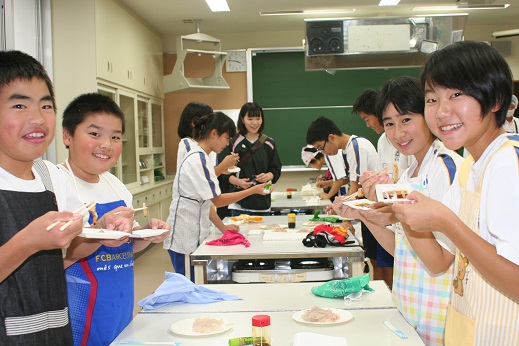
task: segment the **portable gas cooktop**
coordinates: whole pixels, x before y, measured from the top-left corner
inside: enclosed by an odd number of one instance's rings
[[[234,263],[232,270],[232,281],[239,283],[258,283],[262,282],[269,283],[278,282],[282,283],[291,282],[326,281],[330,280],[334,278],[334,266],[331,260],[326,258],[299,259],[267,260],[240,260]]]

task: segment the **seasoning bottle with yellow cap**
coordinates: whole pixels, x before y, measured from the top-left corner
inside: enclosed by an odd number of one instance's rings
[[[252,346],[270,346],[271,344],[270,315],[256,315],[252,317]]]
[[[294,213],[289,213],[288,216],[288,228],[290,228],[292,229],[296,227],[296,214]]]

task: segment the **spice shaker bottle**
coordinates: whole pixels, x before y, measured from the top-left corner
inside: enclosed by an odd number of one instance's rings
[[[288,216],[288,228],[292,229],[296,227],[296,214],[294,213],[289,213]]]
[[[271,344],[270,315],[256,315],[252,317],[252,346],[270,346]]]

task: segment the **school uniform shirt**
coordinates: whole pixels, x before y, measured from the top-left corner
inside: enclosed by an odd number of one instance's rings
[[[191,150],[192,148],[197,147],[198,147],[198,143],[193,139],[189,137],[184,137],[179,143],[177,153],[177,170],[178,168],[185,157]],[[214,151],[209,154],[210,161],[215,167],[217,164],[217,155]]]
[[[73,340],[69,321],[66,294],[65,276],[63,270],[62,249],[40,251],[32,255],[0,284],[0,345],[69,345]],[[77,198],[66,177],[51,162],[43,161],[42,175],[33,167],[32,171],[35,178],[31,180],[19,179],[0,167],[0,207],[2,214],[0,221],[0,245],[3,245],[35,219],[52,210],[69,211],[78,209],[82,204]]]
[[[392,226],[395,233],[394,268],[392,292],[396,306],[402,313],[409,323],[416,327],[418,333],[426,345],[444,345],[445,323],[452,285],[453,271],[452,266],[442,274],[433,276],[429,275],[425,266],[411,246],[403,230],[401,222]],[[457,170],[463,159],[455,152],[447,149],[439,140],[435,140],[429,149],[420,167],[416,177],[411,178],[418,165],[417,160],[403,173],[399,183],[410,183],[417,189],[428,195],[433,199],[441,201],[453,182]]]
[[[397,182],[401,175],[415,160],[413,155],[408,156],[400,153],[392,144],[387,138],[385,131],[379,138],[377,145],[377,150],[379,158],[381,165],[381,169],[392,163],[396,163],[398,167],[398,176],[392,178]]]
[[[486,149],[478,161],[474,163],[471,156],[461,166],[455,183],[444,201],[472,231],[495,247],[497,254],[519,266],[519,235],[516,229],[519,222],[519,217],[516,208],[519,197],[519,181],[518,177],[519,163],[519,135],[504,134],[497,137]],[[517,345],[519,341],[519,304],[502,293],[486,280],[458,248],[442,244],[451,251],[455,248],[455,274],[446,330],[446,345],[470,344],[479,346],[490,345]],[[508,136],[515,137],[515,146],[508,140]]]
[[[509,123],[508,118],[503,125],[503,127],[507,133],[519,133],[519,118],[513,117],[511,121]]]
[[[372,171],[380,170],[380,163],[377,151],[371,142],[364,138],[353,135],[351,135],[346,147],[342,150],[344,162],[346,166],[350,181],[354,181],[358,182],[363,172],[367,170]]]
[[[105,345],[111,343],[115,338],[129,323],[133,317],[134,291],[134,266],[133,238],[119,247],[110,247],[102,245],[90,255],[79,260],[65,270],[71,323],[73,333],[74,345]],[[72,171],[68,170],[65,165],[58,165],[65,173],[75,188],[77,196],[85,203],[95,202],[96,206],[89,216],[89,224],[94,224],[106,213],[120,206],[132,207],[132,195],[121,181],[109,172],[101,174],[97,183],[89,183],[73,175]],[[134,228],[138,226],[138,222],[134,222]]]
[[[209,219],[210,210],[212,203],[211,199],[217,197],[221,193],[217,178],[214,170],[214,166],[210,161],[209,156],[198,145],[191,150],[180,164],[177,170],[173,184],[173,196],[167,221],[171,225],[172,231],[168,238],[164,242],[164,248],[182,254],[191,254],[197,247],[209,234],[211,223]]]
[[[348,176],[342,154],[342,150],[339,149],[337,154],[332,156],[324,155],[325,160],[327,165],[329,169],[328,169],[327,173],[329,172],[332,179],[336,181],[343,178],[347,178]],[[337,195],[341,196],[346,194],[346,187],[342,185]]]

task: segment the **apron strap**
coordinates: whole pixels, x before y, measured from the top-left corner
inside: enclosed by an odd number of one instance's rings
[[[33,167],[38,174],[39,174],[46,189],[47,190],[53,192],[53,186],[52,182],[48,168],[45,163],[42,159],[39,158],[33,161]]]

